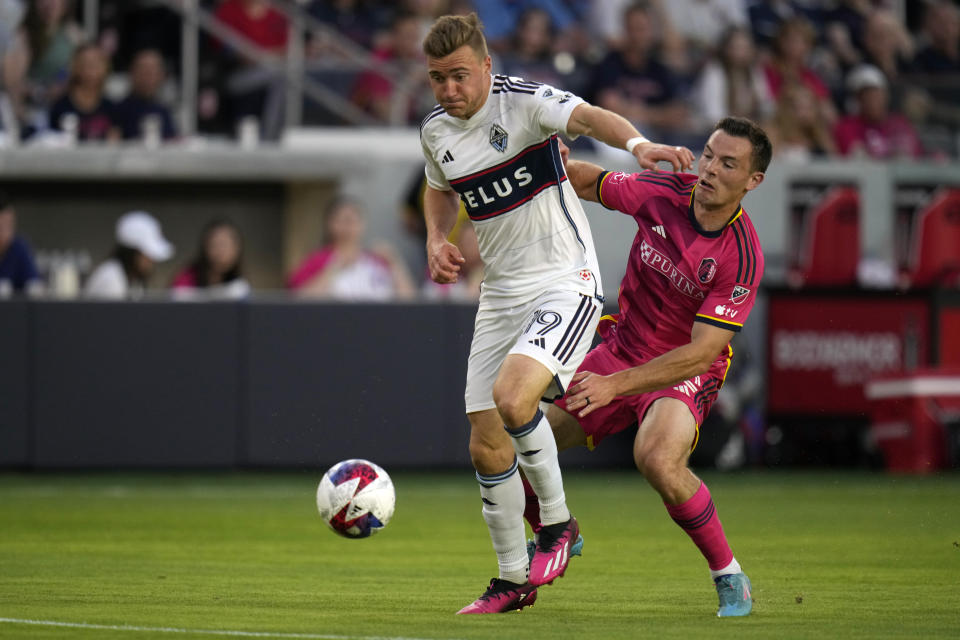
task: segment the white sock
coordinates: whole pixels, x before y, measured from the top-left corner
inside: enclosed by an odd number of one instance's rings
[[[545,525],[567,522],[571,516],[566,504],[556,442],[551,428],[545,415],[539,408],[533,419],[525,425],[515,430],[506,429],[512,438],[519,464],[539,499],[541,522]]]
[[[718,576],[742,573],[742,570],[735,556],[730,563],[724,568],[717,570],[710,570],[711,578],[715,580]]]
[[[528,562],[523,514],[526,501],[516,459],[510,468],[503,473],[490,475],[476,474],[483,503],[482,513],[487,525],[498,560],[500,578],[514,583],[523,584],[527,582]]]

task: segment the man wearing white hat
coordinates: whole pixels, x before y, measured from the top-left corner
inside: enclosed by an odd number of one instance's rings
[[[151,214],[141,211],[131,211],[120,217],[116,225],[116,246],[110,257],[96,268],[88,278],[84,291],[86,296],[109,299],[123,299],[136,298],[141,296],[155,263],[166,261],[174,255],[174,247],[163,235],[158,221]]]
[[[887,79],[881,70],[876,66],[865,64],[852,69],[847,78],[847,87],[850,95],[854,100],[855,110],[836,124],[834,134],[838,149],[845,156],[864,156],[879,160],[893,159],[899,157],[919,157],[923,155],[923,149],[918,134],[912,124],[903,114],[891,111]]]

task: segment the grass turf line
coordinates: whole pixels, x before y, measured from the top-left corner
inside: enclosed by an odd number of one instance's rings
[[[339,635],[349,637],[486,638],[537,637],[560,638],[772,638],[820,638],[955,637],[960,621],[955,592],[960,568],[960,475],[920,478],[862,474],[743,474],[706,476],[734,551],[754,583],[755,613],[745,620],[716,620],[716,598],[705,564],[693,545],[668,517],[659,499],[636,472],[566,473],[567,498],[587,540],[583,558],[574,558],[567,576],[542,591],[535,607],[503,616],[457,617],[453,613],[480,594],[497,567],[480,513],[479,493],[469,471],[453,474],[392,473],[398,492],[397,513],[385,531],[368,540],[344,540],[328,531],[314,511],[314,490],[321,474],[0,474],[0,617],[112,625]],[[145,638],[152,633],[26,626],[1,623],[0,638]]]

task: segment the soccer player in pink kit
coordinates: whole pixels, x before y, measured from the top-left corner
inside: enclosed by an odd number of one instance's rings
[[[589,163],[568,159],[567,174],[579,196],[632,215],[639,224],[618,298],[620,314],[602,320],[598,330],[605,340],[588,354],[573,379],[567,394],[547,412],[560,450],[584,444],[592,449],[605,437],[640,422],[633,450],[636,466],[662,498],[670,516],[689,535],[706,559],[719,596],[718,616],[743,616],[752,610],[751,585],[731,551],[708,488],[686,465],[697,442],[700,427],[723,384],[732,356],[731,337],[742,328],[755,300],[765,263],[756,232],[739,200],[762,182],[771,156],[771,143],[762,129],[742,117],[721,119],[706,144],[695,175],[648,171],[632,174],[605,171]]]

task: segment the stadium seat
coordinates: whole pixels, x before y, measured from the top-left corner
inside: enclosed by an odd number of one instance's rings
[[[934,194],[930,203],[917,213],[912,223],[907,261],[902,274],[902,282],[909,287],[919,287],[948,286],[960,284],[960,188],[944,188]]]
[[[859,234],[860,212],[859,193],[854,187],[838,186],[828,190],[821,201],[811,208],[803,219],[799,240],[800,245],[795,264],[791,268],[788,274],[788,282],[794,287],[835,287],[854,286],[857,281],[857,269],[860,257],[860,241]]]

